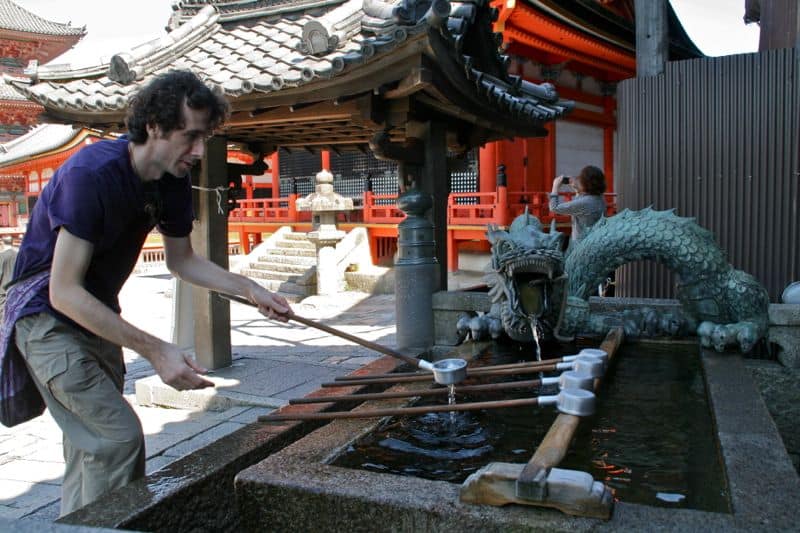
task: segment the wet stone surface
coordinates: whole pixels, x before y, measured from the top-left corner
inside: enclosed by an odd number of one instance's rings
[[[751,360],[746,363],[748,368],[751,372],[768,409],[777,427],[789,455],[796,470],[800,471],[800,401],[800,372],[791,370],[776,362]]]

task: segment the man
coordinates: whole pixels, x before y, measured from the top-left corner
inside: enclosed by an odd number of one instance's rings
[[[0,323],[2,323],[4,312],[6,297],[5,285],[12,280],[15,261],[16,261],[17,251],[13,246],[13,238],[9,235],[2,236],[2,247],[0,253]]]
[[[124,368],[121,345],[132,349],[148,359],[164,382],[181,391],[213,386],[194,359],[174,345],[141,331],[121,318],[117,294],[134,267],[147,234],[156,226],[163,237],[167,267],[175,276],[202,287],[247,298],[269,317],[284,320],[289,308],[286,301],[243,276],[233,274],[194,254],[189,238],[192,227],[190,169],[203,156],[205,139],[225,120],[228,105],[190,72],[174,71],[157,77],[132,97],[127,118],[129,138],[95,143],[82,149],[62,165],[44,189],[32,213],[13,277],[20,287],[9,294],[9,311],[14,297],[15,341],[49,410],[64,433],[63,444],[66,466],[62,489],[61,516],[144,474],[145,451],[141,423],[122,395]]]

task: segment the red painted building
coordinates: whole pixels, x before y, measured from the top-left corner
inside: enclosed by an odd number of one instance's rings
[[[15,227],[19,225],[17,215],[26,213],[29,188],[40,186],[42,177],[52,173],[54,161],[48,156],[39,163],[28,161],[23,165],[8,166],[3,163],[9,161],[9,152],[19,150],[20,146],[18,142],[38,121],[38,117],[44,111],[41,106],[28,100],[10,87],[0,77],[0,144],[0,185],[0,227]],[[27,78],[26,70],[40,63],[46,63],[72,48],[85,34],[85,28],[49,21],[30,12],[9,0],[0,0],[0,74],[21,78]],[[34,179],[30,187],[27,181],[32,175]]]

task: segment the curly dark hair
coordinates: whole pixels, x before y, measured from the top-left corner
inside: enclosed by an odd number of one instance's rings
[[[148,137],[147,125],[156,125],[165,133],[185,127],[185,118],[183,114],[183,101],[189,108],[197,110],[209,110],[209,130],[212,131],[222,124],[227,117],[230,108],[224,97],[215,93],[192,72],[181,70],[174,70],[167,73],[159,75],[138,90],[130,99],[126,120],[129,138],[131,142],[139,144],[145,143]]]
[[[606,190],[606,183],[604,173],[597,167],[589,165],[584,167],[580,172],[577,178],[581,183],[585,194],[594,195],[598,195],[603,194]]]

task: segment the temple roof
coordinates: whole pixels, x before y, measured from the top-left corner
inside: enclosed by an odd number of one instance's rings
[[[616,81],[634,76],[636,63],[635,51],[636,39],[633,2],[625,0],[527,0],[511,3],[492,0],[500,11],[500,19],[510,51],[526,57],[531,56],[545,65],[560,64],[569,61],[571,69],[590,74],[604,81]],[[668,3],[669,60],[679,60],[703,57],[702,53],[687,35],[672,8]]]
[[[27,102],[28,100],[18,91],[11,86],[4,80],[0,78],[0,101],[14,101]]]
[[[45,107],[48,119],[109,126],[122,125],[127,100],[138,84],[174,68],[193,70],[230,99],[234,113],[224,132],[232,141],[267,141],[281,146],[332,145],[344,146],[365,145],[377,131],[386,132],[394,141],[406,139],[405,125],[423,116],[444,118],[461,132],[461,144],[474,146],[488,139],[514,135],[544,135],[543,123],[558,118],[571,109],[573,103],[561,100],[550,84],[535,85],[507,73],[505,58],[498,54],[499,37],[490,28],[496,14],[484,0],[449,3],[445,0],[344,0],[185,0],[175,3],[170,34],[113,57],[108,65],[74,71],[43,67],[28,72],[32,82],[9,81],[27,97]]]
[[[64,24],[50,21],[28,11],[9,0],[0,0],[0,29],[44,35],[61,36],[83,36],[85,33],[85,27],[74,27],[69,24]]]
[[[81,129],[69,125],[53,124],[45,124],[36,126],[26,133],[11,141],[0,144],[0,168],[5,167],[37,155],[62,147],[71,141],[80,133]]]

